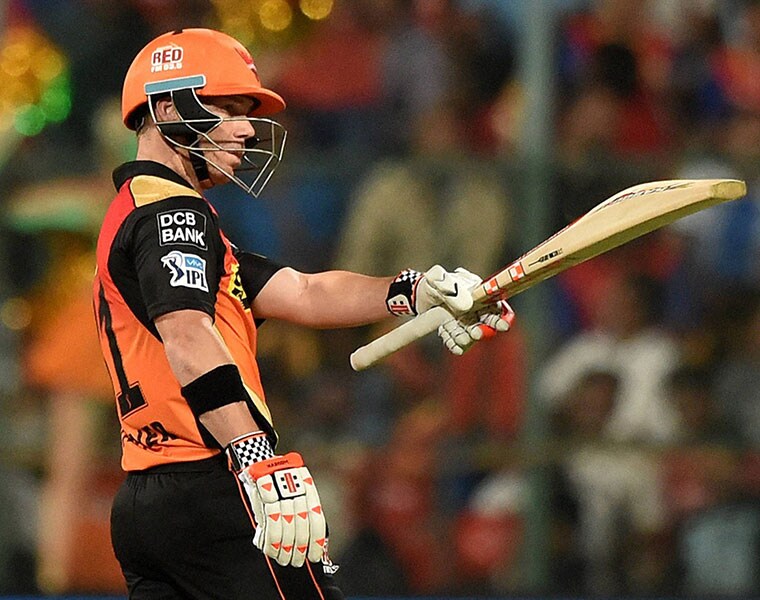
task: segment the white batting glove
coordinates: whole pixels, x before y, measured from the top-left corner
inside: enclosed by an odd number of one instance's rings
[[[476,342],[485,339],[489,339],[498,333],[508,331],[513,323],[515,316],[513,309],[504,299],[496,303],[458,318],[454,318],[439,327],[438,334],[449,351],[456,355],[461,355]]]
[[[319,497],[313,478],[299,453],[291,452],[283,456],[274,455],[263,433],[257,432],[246,437],[242,442],[248,442],[248,448],[240,450],[241,440],[234,440],[228,447],[229,454],[248,461],[254,454],[257,458],[263,455],[257,450],[251,450],[251,439],[261,447],[262,439],[266,441],[270,456],[250,463],[238,472],[253,509],[256,526],[253,542],[257,548],[283,566],[301,567],[307,561],[318,562],[324,557],[326,546],[326,524]]]
[[[391,283],[386,301],[388,309],[391,313],[398,316],[412,314],[416,315],[424,312],[435,306],[442,305],[455,314],[465,313],[471,309],[473,304],[471,290],[481,282],[481,278],[461,267],[452,272],[446,271],[441,265],[435,265],[423,273],[410,269],[403,270]]]

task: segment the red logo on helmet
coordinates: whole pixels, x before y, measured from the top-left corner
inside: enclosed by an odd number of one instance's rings
[[[173,44],[157,48],[151,55],[151,72],[161,72],[181,69],[184,52],[182,47]]]
[[[254,63],[253,58],[247,50],[243,48],[236,48],[236,50],[241,57],[245,62],[250,69],[258,76],[257,70]]]

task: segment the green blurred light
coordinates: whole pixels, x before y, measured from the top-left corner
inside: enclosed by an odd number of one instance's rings
[[[39,134],[45,126],[46,122],[45,114],[40,107],[33,105],[27,105],[20,108],[17,113],[14,122],[14,126],[18,133],[24,136],[30,137]]]
[[[69,79],[67,73],[55,78],[47,89],[43,93],[40,100],[39,105],[45,116],[49,122],[61,122],[69,115],[72,104],[72,93]]]

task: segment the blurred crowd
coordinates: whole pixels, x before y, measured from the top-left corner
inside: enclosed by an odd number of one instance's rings
[[[737,178],[747,181],[747,197],[692,216],[576,267],[513,300],[518,319],[511,333],[479,344],[460,359],[444,354],[434,336],[406,348],[372,369],[354,374],[347,363],[351,351],[396,323],[344,331],[311,331],[271,321],[260,328],[260,365],[283,449],[298,449],[309,459],[329,514],[332,558],[342,566],[337,577],[348,595],[506,595],[523,593],[748,597],[760,595],[760,4],[757,0],[543,0],[549,35],[541,40],[525,38],[536,9],[533,0],[283,0],[295,14],[309,4],[329,7],[321,21],[294,20],[289,34],[248,39],[263,81],[289,102],[280,122],[289,130],[285,161],[260,199],[252,200],[230,185],[209,194],[233,243],[306,271],[341,268],[386,275],[439,263],[489,275],[539,241],[523,234],[537,207],[528,204],[523,128],[534,115],[522,68],[527,52],[551,49],[551,152],[542,169],[549,190],[541,226],[547,236],[617,191],[644,181],[684,178]],[[72,109],[67,120],[19,143],[0,167],[0,506],[0,593],[123,592],[107,536],[110,497],[119,481],[119,433],[89,303],[92,251],[100,215],[110,199],[110,170],[131,155],[135,144],[119,124],[118,99],[121,78],[135,52],[154,35],[177,27],[199,25],[242,31],[229,6],[262,7],[264,1],[144,0],[10,0],[5,7],[4,27],[36,27],[69,58],[72,78]]]

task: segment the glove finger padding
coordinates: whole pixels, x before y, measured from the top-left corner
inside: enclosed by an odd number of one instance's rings
[[[483,339],[487,339],[498,333],[505,332],[509,330],[513,323],[515,318],[515,314],[513,310],[506,300],[500,300],[491,307],[477,312],[479,327]]]
[[[307,518],[309,526],[310,535],[307,559],[312,562],[317,562],[321,560],[324,554],[326,547],[326,523],[322,509],[321,502],[313,479],[307,468],[303,467],[304,472],[303,479],[306,485],[305,492],[305,496],[307,511]]]
[[[260,549],[267,555],[278,560],[283,541],[283,528],[282,507],[280,502],[264,504],[265,519],[263,523],[262,539]]]
[[[296,531],[295,513],[294,500],[283,500],[279,503],[282,508],[282,536],[280,550],[276,559],[279,564],[284,565],[290,564],[293,554],[293,550],[295,545]]]
[[[293,452],[283,456],[278,456],[252,465],[242,473],[242,480],[248,483],[247,489],[253,506],[257,527],[253,543],[265,554],[276,560],[281,565],[302,566],[306,559],[316,563],[323,558],[325,544],[326,526],[319,497],[312,477],[299,454]]]
[[[306,559],[311,533],[306,496],[305,495],[294,499],[295,527],[295,536],[291,564],[296,567],[302,566]]]
[[[438,333],[447,349],[455,355],[461,355],[476,341],[480,338],[481,334],[477,324],[465,324],[462,320],[452,319],[439,327]]]
[[[514,319],[514,312],[508,303],[502,300],[493,305],[472,313],[448,321],[439,327],[438,333],[447,349],[455,355],[461,355],[472,346],[474,342],[493,337],[496,333],[508,331]]]
[[[245,471],[241,476],[248,494],[254,514],[254,518],[256,525],[256,529],[254,534],[253,543],[258,549],[263,551],[265,543],[265,538],[267,526],[267,520],[265,510],[265,505],[259,492],[256,484]]]

